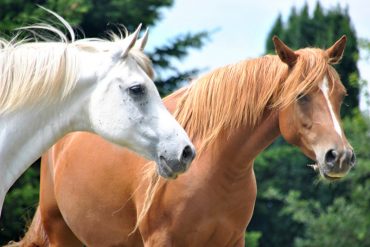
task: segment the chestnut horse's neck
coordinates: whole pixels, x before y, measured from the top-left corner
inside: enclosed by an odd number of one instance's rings
[[[241,126],[237,129],[233,130],[229,129],[224,130],[224,132],[210,148],[213,156],[218,158],[222,163],[228,163],[228,169],[232,169],[239,165],[241,166],[239,170],[241,171],[247,164],[251,164],[258,154],[260,153],[277,138],[280,134],[278,123],[278,114],[274,112],[265,111],[264,116],[258,124],[253,127],[249,126]]]
[[[259,123],[252,127],[249,125],[244,125],[232,130],[230,129],[224,129],[223,131],[214,143],[210,144],[200,155],[197,159],[212,159],[202,163],[202,169],[206,176],[212,176],[218,174],[222,174],[232,179],[238,177],[245,177],[245,171],[252,168],[253,161],[260,152],[261,152],[277,138],[280,134],[278,119],[278,113],[275,111],[270,111],[266,109]],[[182,89],[165,99],[165,104],[169,111],[173,113],[175,111],[177,103],[186,91],[186,89]],[[192,141],[198,148],[202,141],[195,137]],[[193,180],[202,181],[195,179]]]
[[[212,161],[210,162],[202,162],[202,164],[207,171],[207,176],[211,175],[214,176],[215,182],[218,183],[222,180],[226,185],[228,184],[233,185],[237,180],[245,181],[250,179],[249,175],[252,175],[253,162],[256,157],[260,153],[276,139],[280,134],[278,123],[278,114],[269,112],[266,112],[265,116],[261,119],[260,123],[253,127],[247,126],[241,126],[236,130],[225,129],[223,133],[217,138],[215,142],[208,147],[204,152],[204,156],[208,158],[211,157]],[[197,144],[198,140],[193,140]],[[202,155],[198,158],[202,159]],[[232,191],[236,190],[232,187]],[[243,187],[243,182],[241,184]]]

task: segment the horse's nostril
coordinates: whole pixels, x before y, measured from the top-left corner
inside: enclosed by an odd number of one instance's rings
[[[185,163],[191,162],[194,158],[195,157],[195,153],[192,148],[188,145],[183,149],[183,151],[181,157],[181,161]]]
[[[338,152],[333,149],[332,149],[328,151],[325,156],[325,162],[328,164],[334,165],[334,164],[336,161],[338,157]]]

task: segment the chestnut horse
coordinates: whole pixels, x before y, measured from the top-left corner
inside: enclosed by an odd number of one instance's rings
[[[175,180],[154,182],[150,177],[143,180],[141,175],[147,171],[142,168],[148,161],[125,149],[109,144],[97,136],[86,133],[71,134],[54,146],[43,158],[41,184],[40,204],[28,233],[18,246],[100,246],[244,246],[244,233],[252,215],[256,197],[256,183],[253,168],[253,162],[257,155],[281,135],[290,143],[299,147],[303,153],[317,162],[315,167],[325,179],[335,180],[345,176],[355,162],[354,153],[344,134],[340,124],[340,106],[346,92],[335,69],[329,64],[339,63],[347,40],[344,36],[327,50],[308,48],[293,51],[277,38],[273,39],[278,56],[269,55],[220,68],[198,79],[187,88],[181,89],[164,100],[166,105],[184,127],[198,149],[198,155],[188,172]],[[152,202],[144,217],[140,218],[146,198]],[[145,190],[150,185],[155,186],[154,194],[145,196]]]

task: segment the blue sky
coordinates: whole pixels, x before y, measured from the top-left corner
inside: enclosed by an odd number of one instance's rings
[[[253,58],[264,54],[266,37],[279,13],[281,13],[285,21],[294,5],[299,9],[307,2],[312,12],[316,4],[317,0],[280,0],[278,1],[268,0],[175,0],[174,6],[169,9],[163,9],[162,14],[162,20],[153,28],[150,31],[148,46],[149,48],[163,44],[175,36],[182,33],[217,29],[218,31],[213,34],[210,41],[200,50],[192,50],[187,58],[176,64],[178,68],[182,69],[198,67],[208,70],[227,64],[234,63],[247,58]],[[326,9],[330,7],[334,7],[339,4],[343,7],[348,6],[353,26],[357,32],[358,37],[370,39],[370,2],[365,0],[323,0],[319,2]],[[370,62],[366,62],[362,60],[359,64],[361,76],[370,82]]]

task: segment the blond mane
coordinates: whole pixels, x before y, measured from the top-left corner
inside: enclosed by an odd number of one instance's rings
[[[22,32],[29,31],[34,36],[21,40],[17,40],[18,35],[9,41],[0,37],[0,115],[12,112],[25,106],[34,104],[43,100],[51,103],[60,101],[70,94],[73,90],[79,77],[79,68],[80,60],[78,55],[80,50],[92,52],[106,52],[114,43],[121,42],[125,39],[122,35],[113,35],[111,40],[95,39],[75,39],[75,34],[69,23],[55,13],[47,10],[58,19],[69,33],[70,41],[64,33],[57,28],[48,24],[41,24],[20,28]],[[153,76],[152,64],[148,58],[138,49],[131,49],[129,54],[147,74],[151,77]],[[45,35],[45,32],[58,37],[58,39],[52,39]]]

